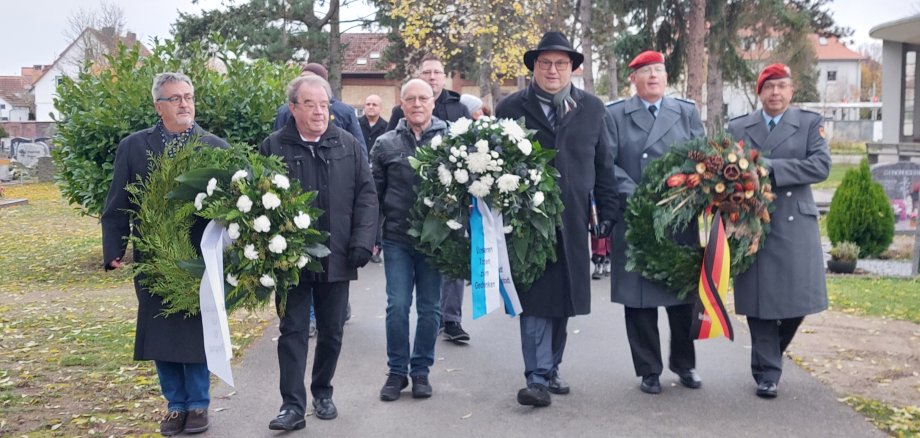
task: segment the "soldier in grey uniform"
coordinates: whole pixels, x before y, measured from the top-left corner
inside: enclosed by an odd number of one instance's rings
[[[819,215],[810,186],[827,178],[830,170],[831,160],[822,125],[822,117],[816,113],[789,106],[794,90],[789,68],[781,64],[772,64],[762,71],[757,82],[757,89],[763,109],[729,121],[729,131],[732,136],[761,151],[770,172],[770,181],[777,196],[771,216],[771,230],[752,267],[734,279],[735,312],[747,316],[752,342],[752,373],[757,385],[756,395],[766,398],[775,398],[782,370],[782,356],[805,315],[816,313],[828,308],[824,269],[818,222]]]
[[[620,205],[625,208],[627,198],[633,194],[648,164],[653,160],[667,153],[673,145],[705,135],[699,113],[692,101],[664,96],[667,80],[663,53],[648,50],[638,55],[629,65],[633,70],[629,77],[637,92],[633,97],[610,104],[607,110],[614,123],[611,127],[617,184],[621,199]],[[661,393],[659,377],[663,369],[658,327],[658,307],[665,306],[671,333],[669,368],[678,375],[681,384],[689,388],[699,388],[702,382],[695,370],[695,352],[691,330],[693,311],[693,296],[678,300],[677,292],[642,277],[639,273],[626,271],[626,221],[618,221],[613,232],[613,274],[611,278],[612,301],[625,305],[625,322],[636,375],[642,378],[640,389],[649,394]],[[686,242],[697,242],[695,227],[688,227],[687,231],[674,237]]]

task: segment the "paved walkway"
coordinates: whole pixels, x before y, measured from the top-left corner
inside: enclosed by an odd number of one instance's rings
[[[470,345],[459,346],[439,340],[431,376],[435,396],[427,400],[413,400],[407,390],[398,402],[380,402],[378,392],[385,379],[386,365],[384,322],[385,299],[383,266],[372,264],[360,272],[361,279],[351,285],[353,316],[346,328],[343,350],[334,384],[339,418],[326,422],[309,415],[306,429],[286,434],[292,436],[378,437],[513,437],[554,436],[597,437],[626,436],[844,436],[853,437],[884,436],[860,415],[838,401],[831,391],[787,359],[779,398],[766,401],[755,396],[749,370],[750,344],[745,324],[735,319],[736,342],[721,339],[697,342],[698,368],[704,383],[702,389],[690,390],[678,385],[676,376],[666,371],[662,377],[663,394],[652,396],[639,391],[625,336],[622,306],[609,303],[609,281],[593,281],[592,314],[570,320],[568,346],[561,373],[572,386],[572,394],[554,397],[551,407],[537,409],[519,406],[515,400],[516,391],[524,385],[517,321],[495,313],[463,325],[473,336]],[[276,347],[277,320],[234,367],[235,389],[222,384],[212,389],[211,428],[206,437],[252,437],[284,435],[267,429],[268,422],[275,416],[280,403]],[[661,313],[662,339],[668,339],[665,315]]]

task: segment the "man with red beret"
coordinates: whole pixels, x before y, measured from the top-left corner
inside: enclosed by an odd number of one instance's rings
[[[763,109],[732,119],[729,123],[729,134],[762,152],[771,179],[761,183],[770,183],[778,196],[773,203],[775,209],[771,215],[771,230],[753,265],[734,279],[735,313],[747,316],[752,342],[751,372],[757,384],[756,395],[765,398],[775,398],[782,370],[782,357],[804,316],[825,310],[828,305],[818,220],[819,215],[810,186],[826,179],[830,171],[831,161],[820,114],[790,106],[794,91],[790,69],[782,64],[771,64],[763,69],[755,85]]]
[[[621,198],[620,205],[625,207],[627,198],[633,194],[649,163],[668,152],[672,146],[706,134],[694,102],[678,98],[666,97],[667,77],[664,54],[654,51],[645,51],[636,56],[629,66],[633,70],[629,77],[636,91],[634,96],[608,105],[607,111],[613,122],[610,128],[618,189]],[[626,224],[621,219],[613,230],[613,274],[611,278],[611,301],[624,305],[626,328],[636,375],[642,378],[640,388],[644,393],[659,394],[662,389],[659,379],[663,369],[658,327],[658,307],[665,307],[671,331],[669,369],[678,375],[681,385],[690,388],[700,388],[701,380],[695,369],[695,349],[690,331],[693,317],[693,295],[679,300],[676,291],[667,289],[658,283],[626,270]],[[695,226],[673,237],[679,241],[692,243],[697,240]]]

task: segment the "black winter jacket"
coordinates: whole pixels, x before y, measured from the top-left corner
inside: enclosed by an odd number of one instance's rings
[[[435,101],[433,116],[445,122],[454,122],[463,117],[470,118],[471,116],[468,109],[459,101],[460,95],[453,91],[444,89]],[[387,131],[391,131],[395,129],[401,119],[405,117],[403,110],[398,105],[393,108],[389,122],[387,126]]]
[[[326,244],[333,253],[323,260],[324,273],[316,274],[304,270],[302,278],[318,282],[337,282],[357,279],[357,268],[348,264],[348,253],[353,248],[362,248],[371,251],[375,241],[378,213],[377,197],[367,161],[363,158],[362,147],[353,136],[332,124],[316,143],[303,141],[292,118],[283,128],[273,133],[263,141],[260,151],[263,155],[279,155],[288,167],[288,175],[299,182],[305,191],[319,191],[313,205],[325,212],[317,221],[316,229],[329,232],[330,237]]]
[[[418,146],[430,142],[436,135],[447,135],[447,123],[433,116],[431,124],[422,134],[420,139],[416,140],[415,136],[404,120],[400,120],[395,130],[386,132],[378,138],[371,152],[373,175],[376,186],[378,198],[384,220],[383,225],[383,239],[414,246],[415,240],[407,234],[410,226],[409,221],[410,211],[416,199],[416,188],[419,178],[409,164],[408,157],[414,156]]]

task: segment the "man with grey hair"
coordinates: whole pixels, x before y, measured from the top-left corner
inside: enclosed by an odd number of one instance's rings
[[[351,134],[329,123],[331,91],[328,82],[319,76],[300,76],[290,82],[287,90],[288,106],[293,117],[281,128],[264,140],[260,148],[262,154],[280,156],[287,166],[289,176],[300,183],[304,191],[318,191],[313,205],[325,212],[315,220],[316,229],[329,233],[328,246],[332,253],[322,260],[323,271],[319,273],[302,270],[299,284],[289,289],[284,314],[280,314],[280,300],[276,297],[281,322],[278,349],[282,403],[279,414],[269,424],[270,430],[295,430],[304,428],[307,396],[304,381],[308,350],[309,316],[311,303],[314,307],[317,327],[317,339],[310,387],[315,417],[328,421],[337,417],[337,409],[332,400],[333,390],[332,381],[341,348],[348,303],[350,281],[357,279],[357,269],[368,263],[375,240],[379,208],[369,167],[362,145]]]
[[[121,268],[128,236],[137,232],[136,224],[131,223],[128,210],[137,211],[139,206],[131,202],[127,189],[128,185],[146,180],[149,168],[148,155],[159,156],[165,153],[170,157],[194,139],[214,147],[227,148],[229,143],[207,132],[195,123],[195,95],[191,80],[185,74],[168,72],[159,74],[153,80],[152,93],[153,101],[159,120],[155,126],[132,134],[119,143],[116,153],[113,176],[101,218],[104,261],[105,270]],[[200,315],[189,316],[182,314],[161,316],[165,307],[160,296],[152,295],[135,277],[135,288],[138,301],[138,311],[134,355],[134,360],[154,360],[162,392],[168,403],[167,414],[160,424],[161,435],[169,436],[181,433],[199,433],[208,429],[209,377],[203,341],[202,321]],[[197,219],[190,231],[190,239],[197,251],[207,221]],[[143,255],[134,249],[134,261],[142,260]]]
[[[441,275],[415,247],[416,240],[409,235],[409,212],[417,196],[416,189],[419,180],[408,161],[420,146],[430,142],[435,136],[447,134],[447,124],[432,115],[435,100],[432,87],[422,79],[411,79],[401,89],[401,111],[404,115],[394,130],[386,132],[378,138],[371,152],[373,175],[384,220],[382,245],[386,256],[385,268],[387,300],[386,317],[387,352],[389,373],[385,384],[379,393],[382,401],[398,400],[410,377],[413,383],[412,394],[413,398],[428,398],[433,394],[429,380],[429,369],[433,364],[440,317],[440,297]],[[409,333],[409,316],[415,288],[417,318],[414,345],[410,356]]]

